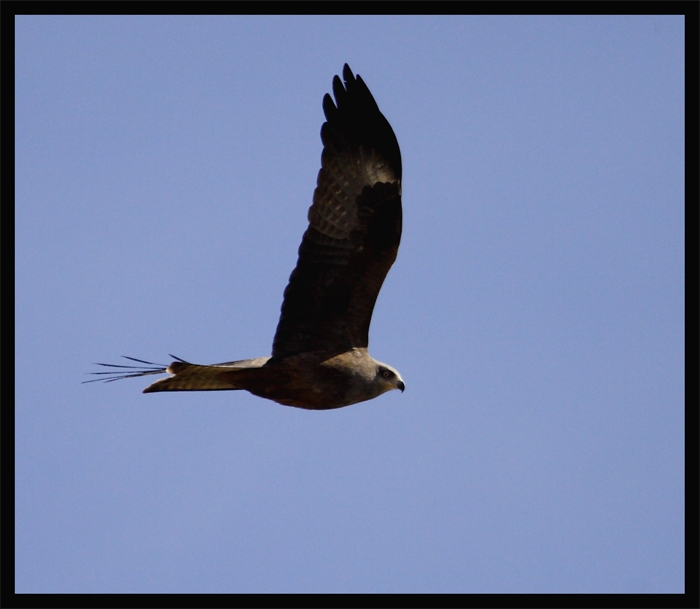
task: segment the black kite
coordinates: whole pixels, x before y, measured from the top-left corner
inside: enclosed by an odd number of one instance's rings
[[[326,120],[320,132],[323,144],[322,165],[308,216],[309,226],[302,239],[297,263],[285,292],[271,356],[212,365],[194,365],[178,358],[167,367],[129,358],[147,366],[99,365],[125,369],[123,374],[112,372],[92,373],[111,377],[95,379],[109,381],[168,372],[173,376],[157,381],[145,389],[145,393],[167,391],[230,390],[244,389],[255,395],[286,405],[309,409],[332,409],[372,399],[391,389],[404,390],[404,382],[394,368],[373,359],[368,352],[368,333],[374,305],[383,282],[397,255],[402,227],[401,186],[401,155],[395,134],[360,76],[354,76],[347,64],[343,68],[344,85],[337,75],[333,80],[334,101],[327,93],[322,101]]]

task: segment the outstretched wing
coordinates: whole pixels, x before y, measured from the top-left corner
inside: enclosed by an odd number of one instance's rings
[[[401,156],[395,134],[360,76],[354,76],[347,64],[343,68],[344,85],[337,75],[332,82],[336,104],[327,93],[322,101],[326,120],[321,129],[321,138],[323,143],[322,164],[308,217],[309,226],[302,239],[298,261],[285,290],[280,319],[273,343],[272,357],[281,357],[309,351],[326,351],[341,352],[354,347],[367,347],[369,326],[375,302],[383,282],[397,254],[401,233]]]

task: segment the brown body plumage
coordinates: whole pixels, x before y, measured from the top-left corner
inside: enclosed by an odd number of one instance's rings
[[[244,389],[256,395],[286,405],[309,409],[332,409],[371,399],[391,389],[404,389],[404,383],[396,370],[371,358],[367,350],[369,326],[375,302],[386,275],[397,255],[401,234],[401,157],[396,137],[360,76],[355,77],[346,63],[343,72],[345,84],[336,76],[332,82],[336,104],[329,95],[324,96],[323,107],[327,119],[320,130],[323,143],[322,164],[308,217],[309,225],[300,244],[298,261],[285,292],[271,356],[208,366],[192,364],[179,359],[166,367],[135,360],[150,367],[107,366],[130,369],[124,374],[111,375],[106,381],[167,372],[174,376],[156,381],[143,392],[221,390]]]

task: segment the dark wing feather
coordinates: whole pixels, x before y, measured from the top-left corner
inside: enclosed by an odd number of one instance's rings
[[[273,344],[273,358],[311,351],[341,352],[354,347],[367,347],[371,316],[380,288],[397,254],[401,233],[401,160],[399,146],[392,129],[360,76],[355,77],[346,63],[343,72],[345,87],[337,75],[332,82],[336,104],[327,93],[322,103],[327,121],[322,125],[321,138],[323,143],[322,164],[308,217],[309,226],[302,239],[298,261],[285,290],[280,319]]]

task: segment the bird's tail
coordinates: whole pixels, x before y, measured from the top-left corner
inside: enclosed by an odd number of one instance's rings
[[[268,361],[268,357],[236,361],[213,365],[201,365],[193,364],[171,355],[176,360],[168,366],[153,363],[125,356],[125,358],[146,365],[142,366],[105,364],[100,363],[96,365],[114,368],[119,368],[121,372],[113,371],[90,373],[96,375],[110,375],[84,382],[104,381],[109,382],[129,378],[158,374],[169,373],[174,376],[159,380],[144,389],[144,393],[167,391],[194,391],[217,390],[232,390],[245,388],[245,381],[250,376],[251,370],[259,368]]]

